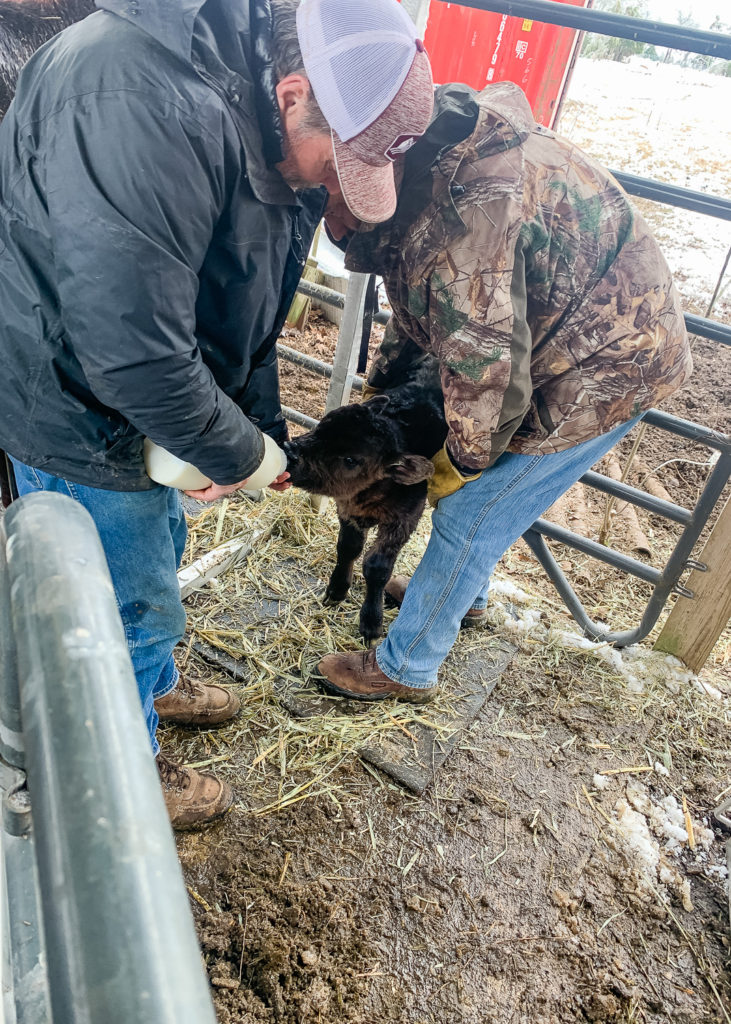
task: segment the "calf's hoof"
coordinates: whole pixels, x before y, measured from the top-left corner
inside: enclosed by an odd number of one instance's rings
[[[383,624],[382,617],[375,618],[370,616],[365,616],[361,613],[359,624],[359,632],[369,647],[373,646],[380,640],[383,635]]]
[[[326,607],[335,606],[341,603],[345,598],[347,596],[348,590],[335,589],[328,587],[322,599],[322,604]]]

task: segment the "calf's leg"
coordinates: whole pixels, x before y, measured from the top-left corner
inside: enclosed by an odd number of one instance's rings
[[[383,634],[383,602],[384,588],[391,576],[397,556],[411,535],[420,517],[423,501],[416,513],[405,512],[402,522],[383,524],[379,527],[376,540],[367,553],[363,563],[363,573],[366,583],[366,597],[361,608],[359,624],[360,633],[371,646]]]
[[[337,559],[327,587],[323,601],[324,605],[332,605],[340,603],[345,597],[350,589],[355,561],[362,551],[365,543],[366,532],[350,521],[340,519],[340,527],[337,545]]]

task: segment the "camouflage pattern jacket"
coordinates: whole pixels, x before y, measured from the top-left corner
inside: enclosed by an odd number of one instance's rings
[[[429,131],[406,156],[397,212],[388,223],[356,233],[347,248],[348,269],[382,274],[394,313],[369,381],[378,388],[396,382],[426,350],[438,358],[449,430],[447,448],[454,462],[471,473],[492,465],[503,451],[537,454],[557,452],[601,434],[656,404],[688,380],[692,363],[679,300],[667,265],[647,226],[612,175],[573,145],[536,123],[519,87],[503,82],[478,93],[458,84],[438,89],[436,114]]]

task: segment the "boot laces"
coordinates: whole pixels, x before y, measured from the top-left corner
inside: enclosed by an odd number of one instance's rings
[[[180,673],[176,689],[178,694],[190,699],[194,699],[198,693],[199,687],[187,676]]]
[[[190,784],[191,778],[190,774],[185,767],[170,760],[160,753],[156,759],[159,774],[164,785],[170,788],[183,790],[187,789]]]
[[[364,670],[379,669],[376,659],[376,647],[372,647],[364,652],[362,664]]]

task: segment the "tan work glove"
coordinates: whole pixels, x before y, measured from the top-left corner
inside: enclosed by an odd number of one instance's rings
[[[445,443],[444,447],[431,459],[435,469],[434,475],[428,481],[427,497],[431,506],[435,508],[440,499],[454,493],[467,483],[480,477],[481,471],[473,475],[465,476],[457,469],[449,457]]]
[[[374,387],[367,383],[364,383],[363,388],[361,394],[361,402],[364,402],[373,397],[381,393],[382,389]]]

